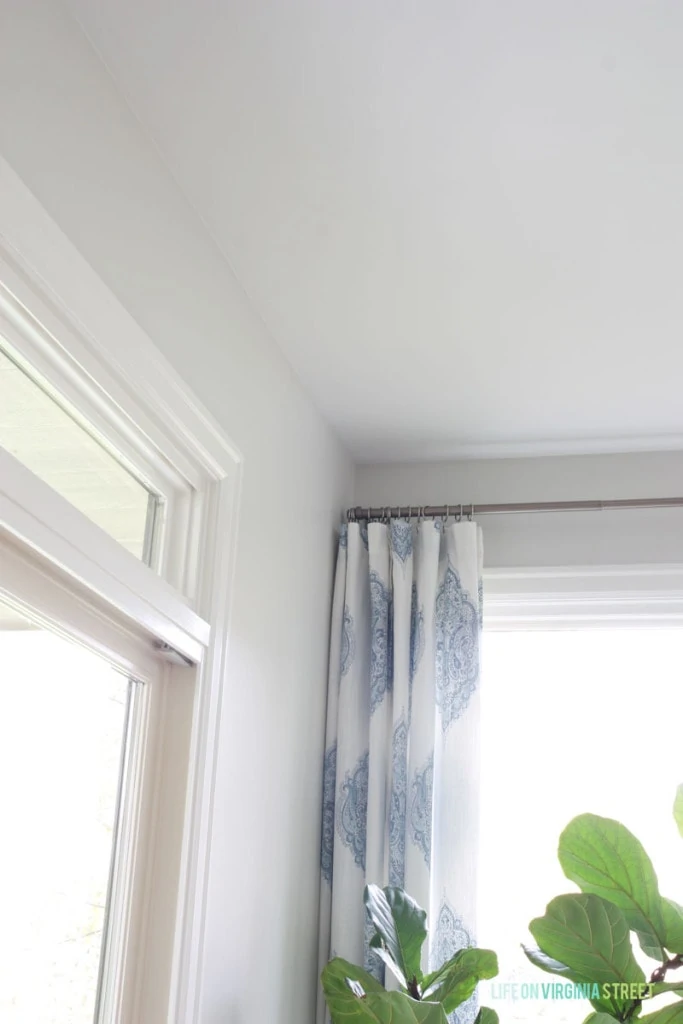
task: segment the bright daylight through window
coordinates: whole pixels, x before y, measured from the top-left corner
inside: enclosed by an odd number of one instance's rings
[[[504,1022],[541,1020],[557,1024],[573,1024],[590,1013],[589,1003],[555,999],[521,999],[525,983],[557,981],[527,961],[520,944],[536,945],[527,930],[530,920],[543,915],[547,903],[558,894],[577,891],[557,864],[558,836],[573,817],[586,811],[621,821],[638,837],[653,860],[663,894],[683,904],[683,844],[672,817],[672,804],[677,785],[683,781],[683,756],[679,729],[683,716],[683,629],[593,629],[578,631],[485,632],[482,698],[482,769],[478,944],[498,951],[501,975],[482,987],[481,1002],[495,1008]],[[648,976],[656,964],[635,951]],[[513,1002],[505,983],[516,983],[518,1000]]]
[[[96,436],[91,427],[85,428],[74,410],[68,409],[62,398],[58,404],[34,373],[29,376],[7,352],[0,337],[0,445],[134,555],[149,564],[152,559],[152,539],[159,499],[148,490]]]
[[[119,805],[119,792],[131,698],[135,685],[95,654],[36,626],[5,605],[0,605],[0,650],[3,710],[0,720],[0,796],[5,840],[0,848],[0,904],[3,913],[0,934],[0,1021],[9,1024],[92,1024],[97,1005]]]

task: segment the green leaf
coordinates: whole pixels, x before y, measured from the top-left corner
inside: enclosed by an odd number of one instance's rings
[[[364,993],[375,992],[385,992],[384,987],[365,970],[337,956],[329,961],[320,976],[326,997],[328,993],[348,995],[350,981],[358,982],[362,986]]]
[[[543,970],[580,985],[608,982],[644,982],[644,975],[633,957],[627,925],[619,909],[595,896],[588,894],[570,894],[555,898],[547,907],[545,916],[531,922],[530,929],[542,949],[535,950],[523,947],[528,959]],[[597,1011],[620,1017],[632,1007],[633,1001],[611,994],[607,997],[601,996],[589,1001]]]
[[[664,943],[667,949],[673,953],[683,953],[683,908],[673,900],[662,897],[662,914],[664,922],[665,932]]]
[[[441,1005],[433,1002],[418,1002],[403,993],[385,991],[377,981],[360,968],[336,957],[328,963],[322,973],[322,985],[333,1024],[447,1024],[447,1018]]]
[[[420,963],[422,947],[427,935],[426,922],[426,912],[400,888],[388,887],[382,889],[372,884],[365,887],[365,904],[371,919],[384,944],[387,953],[400,972],[399,979],[406,987],[411,981],[420,982],[422,978]]]
[[[607,982],[643,982],[646,977],[634,958],[627,923],[619,908],[595,895],[578,893],[558,896],[549,903],[544,916],[533,920],[529,927],[541,950],[582,977],[598,983]]]
[[[607,1013],[597,1011],[588,1015],[582,1024],[613,1024],[615,1017]]]
[[[662,962],[665,958],[665,946],[666,932],[663,908],[656,875],[650,859],[641,844],[632,833],[617,821],[585,813],[573,819],[560,836],[558,856],[565,875],[579,886],[584,892],[598,895],[621,909],[630,927],[636,932],[643,951]]]
[[[680,834],[683,836],[683,784],[678,786],[674,802],[673,812],[676,823]]]
[[[681,1001],[667,1006],[643,1017],[639,1018],[639,1024],[683,1024],[683,1001]]]
[[[359,1022],[377,1022],[377,1024],[448,1024],[447,1018],[442,1006],[438,1003],[415,1001],[404,993],[386,992],[382,996],[374,995],[368,996],[366,1000],[368,1016],[358,1018]],[[333,1024],[347,1024],[348,1017],[343,1020]]]
[[[662,982],[654,983],[653,988],[653,996],[669,992],[674,992],[683,994],[683,980],[676,982]]]
[[[581,976],[562,963],[546,955],[540,950],[522,946],[527,958],[536,966],[547,972],[561,977],[582,986],[588,984],[592,986],[592,980]],[[604,999],[600,997],[589,1001],[596,1011],[605,1013],[609,1016],[618,1016],[623,1013],[625,1004],[619,1000],[614,998]]]
[[[460,950],[440,968],[425,978],[421,987],[422,998],[441,1003],[448,1015],[473,994],[479,981],[495,977],[498,973],[498,964],[496,955],[493,951],[474,948],[466,948]]]
[[[375,933],[369,944],[370,948],[374,951],[375,955],[381,959],[389,968],[395,976],[404,990],[408,990],[408,982],[403,973],[403,972],[395,962],[384,945],[384,941],[379,933]]]
[[[473,1024],[499,1024],[499,1018],[497,1013],[492,1009],[481,1006]]]
[[[523,951],[532,964],[547,972],[564,977],[568,980],[583,984],[586,979],[581,978],[565,964],[547,955],[540,949],[535,949],[522,945]]]

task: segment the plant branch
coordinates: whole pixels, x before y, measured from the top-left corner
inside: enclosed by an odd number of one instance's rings
[[[683,954],[677,954],[676,956],[666,961],[653,971],[650,980],[651,984],[662,982],[665,980],[666,973],[670,970],[674,970],[683,966]]]

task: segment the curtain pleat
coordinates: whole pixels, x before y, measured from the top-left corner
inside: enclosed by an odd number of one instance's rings
[[[350,524],[341,531],[333,597],[323,789],[319,967],[335,954],[362,965],[380,980],[384,980],[384,966],[368,947],[371,930],[362,901],[366,883],[401,886],[428,911],[430,943],[423,953],[425,971],[437,968],[458,949],[474,944],[479,776],[479,695],[483,553],[481,529],[473,522],[457,522],[445,527],[440,521],[410,522],[396,519],[390,523]],[[451,1016],[459,1024],[470,1024],[477,1012],[472,999]],[[320,990],[317,1015],[318,1024],[328,1019]]]

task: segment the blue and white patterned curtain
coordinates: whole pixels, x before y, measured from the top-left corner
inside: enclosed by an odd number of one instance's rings
[[[325,756],[321,863],[320,970],[333,954],[361,964],[381,979],[384,966],[368,948],[369,928],[363,903],[365,883],[400,885],[429,912],[430,942],[422,969],[434,970],[458,949],[474,943],[479,772],[478,731],[483,548],[480,528],[472,522],[423,521],[416,527],[401,519],[390,523],[348,524],[340,538],[334,593]],[[477,1010],[471,1001],[458,1009],[453,1019],[465,1024],[473,1020]],[[320,992],[317,1023],[328,1020]]]

